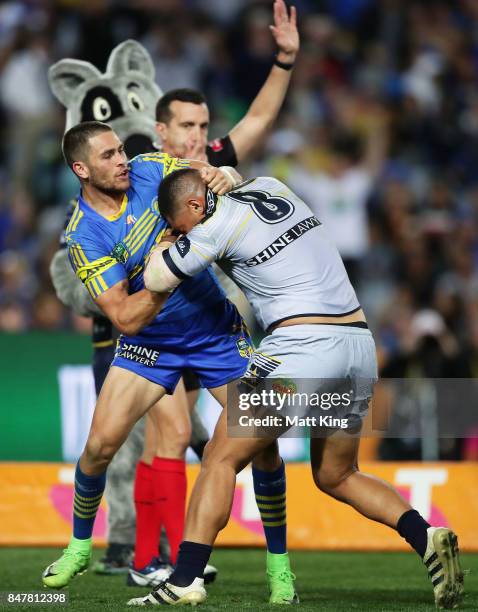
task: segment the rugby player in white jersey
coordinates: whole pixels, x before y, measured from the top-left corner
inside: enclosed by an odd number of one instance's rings
[[[354,383],[354,395],[348,414],[356,422],[366,413],[377,374],[375,343],[337,249],[328,239],[327,230],[313,215],[308,206],[285,185],[274,178],[262,177],[244,183],[228,194],[218,198],[205,188],[197,171],[186,169],[172,174],[162,182],[159,193],[161,213],[175,230],[185,234],[174,243],[164,243],[152,254],[145,272],[145,286],[152,291],[173,290],[184,279],[193,276],[218,259],[227,259],[232,266],[232,277],[245,293],[267,335],[251,358],[249,369],[251,375],[261,378],[315,379],[315,389],[320,392],[322,385],[346,379]],[[334,498],[350,505],[366,517],[395,529],[420,555],[432,581],[436,605],[447,608],[455,608],[463,595],[463,576],[458,557],[457,537],[450,529],[432,527],[385,481],[360,472],[357,461],[360,437],[329,429],[326,435],[311,440],[311,461],[314,480],[317,487]],[[202,576],[217,534],[227,523],[231,508],[236,476],[260,450],[270,444],[270,438],[228,438],[226,409],[224,410],[210,442],[190,501],[184,539],[181,545],[176,568],[170,578],[145,597],[131,600],[130,605],[201,603],[206,597]]]

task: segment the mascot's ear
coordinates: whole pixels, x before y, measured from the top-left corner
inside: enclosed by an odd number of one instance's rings
[[[132,71],[141,72],[147,78],[154,81],[155,71],[151,57],[145,48],[135,40],[129,39],[120,44],[112,50],[107,66],[107,72],[113,76],[123,76]]]
[[[56,63],[49,68],[48,75],[49,86],[56,97],[66,108],[70,107],[77,96],[77,89],[87,81],[96,80],[102,75],[91,63],[80,60],[70,59],[64,59]]]

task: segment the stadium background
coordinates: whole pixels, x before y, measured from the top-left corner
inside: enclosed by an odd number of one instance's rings
[[[393,377],[470,378],[478,372],[478,4],[473,0],[438,1],[297,0],[302,44],[286,103],[268,141],[252,165],[240,167],[244,175],[273,174],[285,180],[311,203],[321,199],[317,214],[328,223],[342,253],[377,342],[382,374]],[[72,462],[79,452],[93,401],[90,372],[90,320],[73,315],[56,299],[47,268],[57,246],[67,201],[77,193],[77,182],[62,161],[59,144],[64,127],[64,110],[52,99],[46,76],[49,65],[62,57],[78,57],[104,69],[110,50],[125,38],[135,38],[147,47],[154,60],[157,81],[164,90],[187,85],[204,90],[212,113],[211,139],[225,134],[244,114],[268,74],[275,51],[269,29],[271,3],[240,0],[39,1],[0,4],[0,366],[2,389],[0,417],[0,480],[2,492],[0,544],[63,544],[68,534],[68,520],[52,501],[52,487],[68,498],[72,475],[62,462]],[[392,402],[391,414],[400,414],[403,435],[366,441],[363,457],[377,473],[385,474],[420,506],[464,533],[465,549],[478,551],[476,486],[478,451],[478,418],[460,438],[447,437],[424,446],[416,420],[399,402]],[[398,538],[381,527],[367,527],[334,502],[325,501],[313,488],[305,467],[299,464],[290,467],[289,522],[294,522],[292,539],[296,547],[343,549],[401,549]],[[223,542],[231,544],[261,543],[254,512],[243,505]],[[290,438],[282,445],[290,462],[307,460],[307,443]],[[49,518],[41,522],[33,505],[46,497]],[[203,395],[201,410],[213,420],[217,410]],[[246,483],[238,488],[244,499],[248,496]],[[476,402],[470,402],[469,412],[476,412]]]

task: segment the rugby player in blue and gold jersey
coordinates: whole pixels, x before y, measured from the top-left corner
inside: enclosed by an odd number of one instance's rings
[[[158,187],[162,179],[174,170],[190,166],[200,170],[204,181],[212,191],[223,195],[241,177],[231,168],[227,171],[211,167],[206,162],[181,160],[162,153],[151,153],[137,156],[128,165],[122,142],[108,125],[98,122],[85,122],[70,129],[63,138],[63,150],[66,161],[81,182],[82,192],[66,232],[67,244],[72,265],[98,305],[121,333],[115,357],[99,396],[86,446],[76,468],[73,519],[73,536],[62,557],[47,568],[43,575],[44,585],[56,588],[66,586],[74,576],[87,569],[91,556],[93,523],[104,491],[106,468],[136,421],[165,394],[173,392],[185,367],[195,372],[200,382],[224,405],[224,384],[244,374],[252,346],[237,309],[226,298],[210,270],[204,271],[172,294],[156,294],[144,289],[143,269],[150,253],[164,235],[167,225],[160,215],[157,200]],[[270,462],[281,462],[277,455]]]

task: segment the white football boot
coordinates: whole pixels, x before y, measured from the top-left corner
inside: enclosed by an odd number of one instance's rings
[[[423,561],[426,567],[433,586],[436,606],[442,609],[452,609],[457,607],[463,597],[464,591],[464,574],[460,564],[457,537],[453,531],[447,528],[439,527],[429,527],[427,531],[427,546]]]
[[[194,606],[205,601],[207,595],[204,586],[204,580],[201,578],[195,578],[193,582],[188,586],[184,587],[180,587],[172,584],[166,581],[162,583],[149,594],[144,597],[134,598],[128,601],[128,606],[175,605],[190,605]]]

